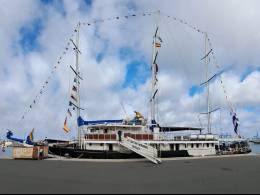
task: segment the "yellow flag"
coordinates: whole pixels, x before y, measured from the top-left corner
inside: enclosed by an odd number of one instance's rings
[[[67,116],[64,123],[64,125],[63,130],[67,133],[71,132],[70,131],[70,130],[67,125]]]
[[[30,142],[31,141],[35,140],[34,139],[34,133],[35,129],[33,129],[29,135]]]

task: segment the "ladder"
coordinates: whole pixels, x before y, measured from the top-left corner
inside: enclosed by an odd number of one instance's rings
[[[146,144],[144,144],[136,140],[129,137],[125,137],[127,138],[123,138],[121,142],[119,142],[119,144],[128,149],[144,157],[152,162],[156,164],[158,164],[162,163],[161,159],[158,158],[158,150],[153,147],[150,146]]]

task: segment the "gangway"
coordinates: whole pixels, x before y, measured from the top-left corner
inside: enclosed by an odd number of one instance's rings
[[[119,144],[128,149],[144,157],[152,162],[156,164],[158,164],[162,163],[161,159],[158,158],[158,150],[153,147],[150,146],[146,144],[141,143],[141,142],[129,137],[125,137],[127,138],[123,138],[121,142],[119,142]]]

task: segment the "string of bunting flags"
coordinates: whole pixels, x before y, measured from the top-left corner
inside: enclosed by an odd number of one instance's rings
[[[59,67],[63,62],[63,60],[66,55],[69,51],[71,47],[71,43],[70,40],[73,39],[77,31],[75,27],[75,29],[74,31],[71,35],[68,42],[66,44],[62,53],[58,58],[56,63],[53,66],[51,70],[51,72],[47,79],[43,84],[41,88],[30,105],[27,108],[23,114],[20,120],[24,120],[25,119],[27,114],[31,111],[36,104],[37,104],[41,97],[43,95],[51,81],[55,73]],[[74,48],[73,48],[74,50],[76,49]]]
[[[66,44],[66,45],[62,54],[58,59],[56,63],[53,67],[50,75],[44,83],[36,96],[33,101],[26,110],[22,116],[20,120],[24,120],[26,116],[33,108],[37,103],[46,90],[59,66],[63,63],[63,60],[66,54],[69,52],[70,48],[73,48],[74,51],[81,53],[74,43],[73,40],[77,32],[77,26],[73,32]],[[98,19],[91,22],[80,22],[79,25],[82,26],[93,26],[97,24],[115,20],[115,21],[137,17],[153,16],[155,14],[160,14],[162,12],[155,11],[153,12],[144,12],[135,14],[131,14],[122,16],[109,17],[104,19]],[[83,110],[82,108],[78,108],[77,103],[79,101],[77,95],[77,87],[76,82],[81,83],[77,78],[82,79],[71,65],[70,69],[71,68],[76,75],[74,79],[74,84],[72,90],[71,96],[70,97],[71,101],[69,103],[69,107],[67,111],[68,112],[68,116],[72,117],[71,107],[73,111],[74,110],[79,109]],[[166,14],[162,14],[164,16],[175,21],[187,26],[197,32],[205,35],[206,32],[195,26],[182,19],[172,16]],[[215,65],[218,69],[222,69],[218,64],[210,38],[208,36],[209,47],[210,45],[210,51],[209,55],[212,55]],[[230,109],[233,114],[234,110],[228,97],[226,88],[225,88],[223,80],[220,73],[221,85],[223,89]],[[158,54],[158,49],[153,62],[156,77],[155,82],[155,86],[158,82],[157,75],[159,68],[156,62]],[[156,38],[155,48],[159,49],[162,45],[163,41],[158,35]],[[67,116],[63,126],[67,128]],[[155,97],[158,92],[156,89],[154,96]],[[67,132],[69,132],[68,128],[63,129]]]
[[[205,57],[205,58],[211,55],[214,61],[214,64],[218,71],[222,72],[222,70],[219,64],[214,51],[212,42],[208,35],[206,31],[201,30],[193,25],[192,25],[184,20],[180,19],[176,17],[167,15],[168,14],[162,14],[168,18],[170,18],[184,25],[185,25],[199,33],[206,35],[209,46],[210,51]],[[218,75],[220,79],[221,86],[223,90],[225,97],[226,101],[230,111],[230,115],[232,115],[232,120],[234,125],[234,129],[235,133],[239,136],[238,132],[238,128],[239,124],[238,123],[239,119],[237,117],[237,113],[236,115],[235,109],[232,104],[229,98],[226,87],[225,86],[223,81],[222,74],[218,74]]]
[[[77,32],[77,28],[74,28],[74,31],[70,37],[62,54],[58,59],[56,64],[54,65],[52,69],[51,74],[46,81],[45,81],[40,90],[34,99],[32,103],[28,106],[26,110],[23,114],[21,118],[21,120],[23,120],[27,117],[26,116],[33,108],[37,103],[42,95],[43,95],[53,76],[56,71],[61,64],[64,57],[67,53],[68,52],[71,45],[71,44],[75,47],[72,49],[79,51],[79,53],[81,53],[72,41],[75,36]],[[78,23],[82,26],[89,26],[108,21],[124,19],[129,19],[134,17],[143,16],[151,16],[158,12],[142,12],[144,13],[132,14],[122,16],[110,17],[105,19],[101,19],[95,20],[92,22],[86,22]],[[75,102],[75,98],[73,95],[73,99]],[[74,105],[73,104],[72,101],[70,104]]]
[[[116,20],[129,19],[135,17],[144,16],[142,17],[148,16],[152,16],[154,14],[158,13],[158,11],[153,11],[155,12],[144,12],[140,13],[132,14],[121,16],[109,17],[105,19],[99,19],[95,20],[92,22],[81,22],[82,26],[91,26],[99,23],[103,23],[109,21]]]
[[[187,26],[188,27],[197,32],[202,34],[206,34],[204,33],[206,32],[197,27],[193,25],[182,19],[178,18],[174,16],[172,16],[162,13],[163,16],[169,19],[173,19],[175,21]]]
[[[76,111],[76,109],[85,110],[78,106],[79,97],[78,96],[78,89],[77,87],[80,82],[79,80],[83,80],[80,75],[80,73],[75,70],[71,65],[70,68],[75,75],[74,82],[74,83],[71,90],[70,97],[69,106],[67,110],[67,114],[64,122],[64,126],[63,129],[65,133],[69,133],[70,132],[70,128],[69,128],[67,123],[68,121],[68,117],[73,117],[73,115],[72,111]],[[80,22],[79,24],[82,26],[91,26],[95,25],[99,23],[103,23],[107,21],[117,20],[124,19],[129,19],[134,17],[143,16],[151,16],[156,13],[159,13],[157,12],[147,12],[145,13],[133,14],[122,16],[110,17],[105,19],[101,19],[95,20],[92,22]],[[155,43],[156,48],[162,47],[161,46],[162,41],[160,37],[158,37],[160,41]],[[80,51],[72,40],[71,41],[72,43],[76,49],[75,53],[76,52],[82,53]],[[157,73],[158,71],[158,65],[156,64],[154,64],[157,68],[155,69]],[[155,61],[156,63],[156,58]]]
[[[74,79],[74,82],[72,88],[70,92],[70,98],[67,111],[67,116],[66,116],[63,129],[65,133],[69,133],[70,131],[70,129],[67,124],[68,118],[68,117],[72,118],[73,116],[73,115],[72,111],[76,111],[76,109],[78,109],[85,110],[83,109],[78,107],[79,100],[78,93],[78,89],[77,85],[80,84],[79,79],[77,79],[77,75]]]
[[[166,17],[174,20],[175,21],[187,26],[188,27],[195,31],[204,35],[206,35],[207,33],[199,28],[189,23],[182,19],[180,19],[176,17],[167,15],[168,14],[162,14]],[[211,55],[214,61],[214,64],[219,71],[221,71],[221,68],[219,64],[218,63],[213,46],[212,42],[208,35],[207,35],[208,39],[207,37],[208,44],[209,42],[210,51],[206,57],[208,57],[208,55]],[[220,74],[219,73],[220,83],[221,81],[221,86],[224,92],[227,103],[228,101],[228,106],[229,108],[231,113],[233,113],[235,112],[231,102],[228,97],[227,91],[223,81],[222,75]]]
[[[230,112],[232,115],[235,114],[235,109],[234,109],[230,100],[228,96],[228,94],[225,86],[223,81],[222,74],[219,74],[220,82],[221,82],[221,86],[225,95],[226,100],[228,104],[228,106],[230,110]],[[221,68],[219,64],[218,63],[213,47],[211,39],[208,36],[208,40],[207,40],[209,44],[210,50],[212,51],[211,54],[214,61],[214,63],[215,67],[219,70],[221,70]]]

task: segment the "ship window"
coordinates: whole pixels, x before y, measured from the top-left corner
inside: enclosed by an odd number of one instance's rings
[[[212,144],[212,147],[214,147],[214,144]]]
[[[105,129],[104,132],[106,135],[108,133],[108,129]]]
[[[196,147],[199,148],[199,144],[196,144]]]
[[[100,144],[100,146],[104,146],[104,144]]]
[[[174,144],[170,144],[170,148],[172,152],[174,149]]]
[[[185,148],[187,148],[187,144],[185,144]]]
[[[89,143],[89,146],[92,146],[92,143]]]
[[[176,151],[179,151],[180,149],[180,145],[178,144],[176,144]]]
[[[191,148],[194,148],[194,144],[191,144]]]
[[[109,144],[109,151],[113,151],[113,145],[111,144]]]
[[[207,144],[207,148],[211,147],[209,146],[211,145]]]

